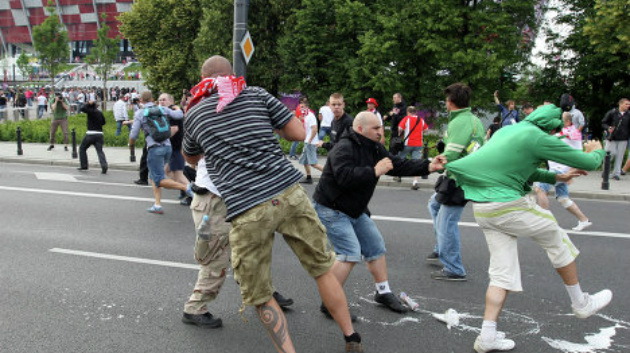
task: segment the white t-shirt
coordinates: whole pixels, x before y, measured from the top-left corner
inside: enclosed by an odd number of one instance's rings
[[[195,179],[195,184],[199,186],[208,189],[212,193],[220,197],[221,195],[216,187],[209,177],[206,165],[205,159],[202,157],[199,161],[197,165],[197,171]]]
[[[39,106],[43,106],[47,105],[47,98],[43,95],[39,95],[37,98],[38,104]]]
[[[317,127],[317,120],[314,114],[310,111],[309,112],[304,119],[304,126],[306,134],[306,136],[304,142],[307,143],[310,139],[313,133],[312,128],[313,126]],[[315,129],[315,135],[310,144],[317,144],[319,141],[317,131],[317,129]]]
[[[85,101],[85,96],[81,91],[77,97],[77,101],[80,103],[84,103]]]
[[[333,112],[329,106],[325,105],[320,108],[319,112],[322,116],[321,127],[331,127],[332,122],[334,118]]]

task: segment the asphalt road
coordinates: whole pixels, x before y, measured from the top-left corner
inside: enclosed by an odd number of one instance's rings
[[[240,298],[236,284],[229,278],[211,311],[223,319],[224,328],[213,330],[202,329],[180,323],[183,304],[190,294],[197,274],[192,256],[195,235],[189,209],[176,203],[177,192],[165,190],[164,216],[146,213],[153,199],[150,189],[132,184],[138,173],[113,170],[103,177],[98,169],[84,173],[72,168],[0,163],[0,352],[22,353],[109,352],[269,352],[275,351],[252,308],[244,312],[245,322],[238,313]],[[437,269],[423,261],[435,242],[426,205],[430,192],[396,188],[378,188],[370,208],[387,243],[390,284],[395,292],[405,291],[420,304],[420,311],[402,315],[391,312],[373,303],[374,284],[364,264],[355,268],[345,287],[351,309],[360,319],[354,328],[362,334],[366,352],[473,352],[472,345],[481,325],[487,279],[488,252],[481,230],[475,226],[470,206],[464,212],[461,229],[464,261],[470,274],[467,283],[446,283],[430,279],[430,271]],[[568,233],[582,253],[578,260],[583,290],[594,292],[609,287],[614,293],[613,303],[599,315],[582,321],[571,315],[568,295],[545,255],[532,241],[521,239],[519,248],[525,292],[510,296],[498,327],[516,341],[516,352],[630,352],[630,286],[628,282],[630,239],[630,203],[576,200],[595,225],[583,234]],[[280,237],[274,246],[273,276],[276,288],[297,302],[286,312],[290,332],[298,352],[343,352],[343,340],[335,324],[318,312],[320,301],[315,286]],[[460,313],[460,324],[449,329],[431,315],[444,313],[450,307]],[[552,200],[552,209],[565,230],[575,225],[574,219]]]

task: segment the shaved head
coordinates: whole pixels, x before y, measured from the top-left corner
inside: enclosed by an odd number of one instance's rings
[[[356,116],[353,121],[353,130],[357,133],[373,141],[377,142],[381,139],[382,135],[382,127],[380,119],[376,115],[372,113],[367,111],[363,111]]]
[[[229,61],[224,57],[217,55],[215,55],[206,60],[202,66],[201,73],[202,78],[225,76],[232,75],[233,73],[232,67]]]

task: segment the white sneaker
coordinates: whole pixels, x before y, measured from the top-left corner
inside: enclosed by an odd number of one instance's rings
[[[511,350],[515,347],[515,343],[513,340],[505,339],[505,336],[497,334],[495,340],[491,342],[486,342],[482,341],[481,336],[478,336],[474,344],[474,350],[478,353],[484,353],[492,351],[506,351]]]
[[[576,231],[581,231],[591,226],[592,224],[593,223],[588,220],[583,222],[582,221],[578,221],[578,226],[571,228]]]
[[[582,308],[577,308],[572,305],[573,312],[577,318],[585,319],[593,315],[605,307],[611,302],[612,298],[612,293],[609,289],[605,289],[601,291],[592,295],[588,295],[588,293],[584,293],[586,298],[586,305]]]

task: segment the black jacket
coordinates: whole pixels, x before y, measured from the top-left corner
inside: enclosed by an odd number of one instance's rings
[[[378,181],[374,168],[381,159],[388,157],[392,160],[394,168],[386,174],[394,176],[413,176],[429,174],[429,160],[409,160],[399,158],[388,152],[383,145],[354,132],[353,130],[348,130],[330,153],[313,197],[316,202],[324,206],[344,213],[353,218],[357,218],[362,214],[368,212],[368,205]]]
[[[332,137],[330,142],[323,143],[322,147],[329,151],[331,150],[334,145],[338,142],[343,134],[347,131],[352,130],[353,118],[345,112],[344,115],[339,119],[333,119],[331,126],[331,133]]]
[[[608,112],[605,116],[602,121],[602,126],[607,132],[609,127],[614,127],[614,130],[610,139],[614,141],[622,141],[630,139],[630,111],[627,111],[622,115],[617,108],[615,108]]]
[[[85,104],[81,109],[81,111],[87,114],[87,131],[102,131],[102,126],[105,125],[105,119],[101,111],[97,109],[96,105]]]
[[[407,106],[405,102],[401,100],[401,102],[394,105],[395,108],[398,108],[399,112],[390,116],[391,126],[391,137],[395,137],[399,136],[398,131],[398,127],[403,118],[407,115],[406,110],[407,110]]]

